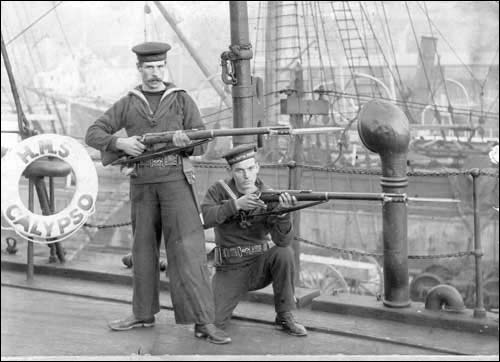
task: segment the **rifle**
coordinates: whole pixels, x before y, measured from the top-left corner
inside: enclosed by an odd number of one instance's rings
[[[314,192],[311,190],[270,190],[266,191],[262,191],[258,193],[260,199],[267,203],[278,202],[281,194],[285,192],[295,197],[297,201],[309,201],[311,202],[296,205],[286,208],[282,208],[278,207],[268,211],[250,214],[241,211],[235,217],[243,228],[251,226],[252,220],[258,217],[266,217],[283,214],[296,211],[321,204],[331,200],[357,200],[372,201],[393,202],[405,202],[409,201],[432,202],[460,202],[460,200],[453,199],[433,198],[423,198],[409,197],[405,194],[389,193],[365,193],[343,192]]]
[[[347,192],[314,192],[311,190],[272,190],[268,191],[261,191],[259,198],[265,202],[278,202],[280,194],[286,192],[295,197],[297,201],[310,201],[323,202],[331,200],[357,200],[372,201],[393,202],[445,202],[457,203],[461,201],[457,199],[439,198],[431,198],[409,197],[405,194],[389,193],[369,193]]]
[[[266,191],[260,191],[258,194],[260,199],[267,203],[278,202],[281,194],[286,192],[295,197],[297,201],[312,201],[310,202],[296,205],[286,208],[282,208],[278,207],[264,212],[250,214],[241,210],[234,218],[239,222],[241,226],[245,228],[251,226],[252,220],[258,217],[266,217],[275,215],[279,215],[318,205],[334,199],[347,200],[381,201],[385,202],[405,202],[410,201],[433,202],[460,202],[460,200],[439,198],[423,198],[409,197],[405,194],[389,193],[364,193],[342,192],[314,192],[311,190],[270,190]]]
[[[273,136],[278,135],[294,135],[315,134],[319,133],[341,131],[343,127],[321,127],[294,129],[288,126],[272,126],[268,127],[243,128],[223,129],[199,130],[185,130],[187,136],[192,140],[200,140],[197,144],[191,144],[186,147],[187,149],[201,143],[209,141],[216,137],[254,135],[263,135],[265,134]],[[110,165],[129,165],[141,161],[158,157],[164,155],[179,152],[185,148],[174,147],[167,147],[153,151],[146,151],[142,154],[136,157],[128,156],[122,152],[118,153],[112,152],[101,152],[101,158],[103,166]],[[174,135],[175,131],[165,131],[167,132],[147,133],[140,137],[140,141],[147,146],[150,146],[161,143],[171,143]]]

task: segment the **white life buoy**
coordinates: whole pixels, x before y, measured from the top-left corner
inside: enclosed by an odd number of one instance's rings
[[[2,158],[1,177],[1,209],[2,215],[12,228],[22,237],[28,240],[46,244],[62,240],[70,236],[80,228],[94,212],[98,188],[98,179],[95,167],[90,157],[83,146],[71,137],[54,134],[43,134],[28,138],[17,144]],[[44,215],[36,214],[27,209],[21,200],[18,187],[20,178],[25,170],[30,164],[38,159],[47,156],[56,157],[68,163],[73,169],[76,180],[76,191],[68,206],[60,212],[50,215]]]

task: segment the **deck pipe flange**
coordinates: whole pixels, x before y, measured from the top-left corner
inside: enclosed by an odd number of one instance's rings
[[[358,133],[363,144],[371,151],[379,154],[382,166],[381,186],[384,193],[406,193],[408,184],[407,173],[407,157],[410,138],[410,127],[408,119],[402,110],[390,102],[381,100],[371,100],[363,106],[358,117]],[[407,203],[384,202],[382,211],[383,215],[384,270],[384,293],[383,304],[389,307],[405,307],[410,306],[409,289],[407,230]]]

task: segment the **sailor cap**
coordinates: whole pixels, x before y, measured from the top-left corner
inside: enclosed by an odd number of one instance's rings
[[[160,42],[147,42],[137,45],[132,48],[132,51],[137,54],[138,62],[148,62],[165,60],[167,51],[171,49],[171,47],[169,44]]]
[[[254,158],[256,154],[257,148],[256,144],[246,144],[235,147],[222,156],[227,161],[230,166],[234,164],[250,158]]]

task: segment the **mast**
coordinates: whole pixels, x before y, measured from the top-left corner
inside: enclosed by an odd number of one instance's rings
[[[1,53],[4,60],[5,67],[7,72],[12,93],[16,108],[18,119],[18,125],[20,134],[22,139],[29,137],[30,129],[29,131],[28,122],[23,111],[14,77],[12,71],[11,65],[6,48],[3,37],[3,33],[1,33]]]
[[[233,83],[232,91],[233,103],[233,127],[238,128],[252,126],[253,100],[254,90],[252,86],[250,58],[252,58],[252,52],[249,37],[248,14],[247,1],[229,1],[230,13],[231,44],[229,52],[225,52],[221,55],[222,59],[231,60],[234,78],[232,79]],[[252,143],[252,136],[233,136],[233,146],[244,144]]]
[[[265,41],[265,104],[266,124],[277,124],[277,115],[276,111],[271,105],[276,102],[277,97],[274,91],[275,78],[276,58],[276,34],[277,6],[277,2],[272,1],[268,1],[267,4],[266,20]],[[277,143],[271,148],[273,149],[277,149]]]

